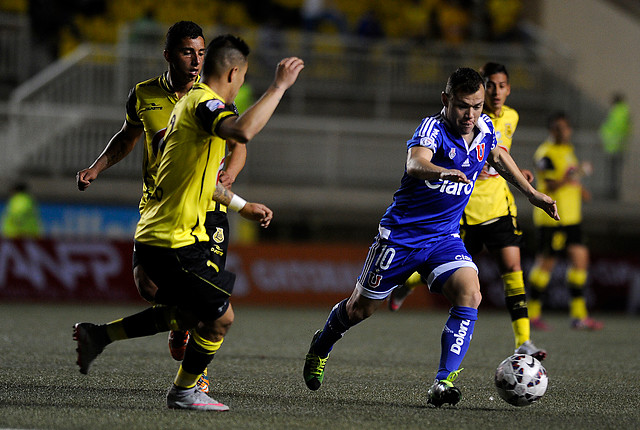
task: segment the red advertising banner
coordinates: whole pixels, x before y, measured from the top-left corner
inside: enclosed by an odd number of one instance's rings
[[[90,241],[36,240],[0,240],[0,299],[4,301],[9,300],[67,300],[111,302],[140,300],[131,274],[132,242],[118,242],[103,240]]]
[[[134,285],[131,272],[132,242],[107,240],[0,240],[0,301],[51,301],[142,302]],[[336,244],[258,244],[250,246],[231,246],[226,267],[237,275],[233,296],[233,303],[303,306],[330,306],[351,294],[367,253],[367,246]],[[590,267],[587,300],[591,308],[602,310],[625,311],[632,313],[640,311],[640,262],[631,258],[617,259],[595,256]],[[483,298],[482,308],[504,307],[501,277],[495,264],[489,257],[481,256],[474,260],[479,267]],[[548,306],[552,308],[566,307],[569,291],[563,287],[565,266],[561,263],[554,272],[548,292]],[[422,308],[434,306],[449,307],[443,296],[428,293],[426,287],[420,287],[404,302],[406,308]],[[525,259],[525,268],[531,264]]]

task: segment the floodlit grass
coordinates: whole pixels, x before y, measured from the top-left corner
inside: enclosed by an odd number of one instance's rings
[[[209,370],[212,380],[213,397],[231,406],[231,412],[219,413],[167,410],[164,397],[179,365],[169,357],[165,334],[111,344],[95,362],[88,376],[79,374],[75,361],[75,343],[72,339],[72,325],[78,321],[105,322],[142,310],[132,306],[2,304],[0,310],[0,428],[95,429],[307,429],[384,428],[497,429],[516,428],[569,429],[636,428],[640,422],[640,371],[638,318],[621,315],[596,315],[605,322],[605,330],[595,333],[570,331],[566,314],[550,314],[548,319],[556,328],[551,332],[533,332],[534,341],[549,350],[549,358],[543,362],[550,377],[548,392],[537,404],[519,409],[500,400],[492,384],[495,367],[514,350],[510,323],[506,311],[482,311],[458,383],[464,397],[456,407],[427,407],[425,393],[434,376],[439,356],[441,330],[447,315],[444,311],[404,311],[394,314],[383,309],[351,331],[336,346],[328,362],[323,386],[316,392],[308,391],[302,379],[302,366],[313,332],[323,325],[330,308],[289,309],[236,306],[236,321]]]

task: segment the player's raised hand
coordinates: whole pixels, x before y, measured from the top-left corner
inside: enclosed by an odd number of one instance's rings
[[[268,227],[273,217],[273,212],[269,208],[264,205],[259,203],[255,203],[247,202],[243,208],[238,213],[245,218],[250,220],[259,222],[261,227],[265,228]]]
[[[88,188],[91,182],[96,179],[98,175],[97,172],[90,168],[87,168],[77,172],[76,177],[77,186],[80,191],[84,191],[87,187]]]
[[[288,57],[280,61],[277,66],[274,83],[277,87],[285,89],[285,90],[292,86],[296,80],[300,72],[304,68],[304,64],[303,60],[297,57]]]

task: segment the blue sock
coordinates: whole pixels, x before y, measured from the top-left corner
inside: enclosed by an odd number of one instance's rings
[[[441,339],[441,355],[439,367],[436,377],[437,380],[445,379],[453,371],[458,370],[469,347],[478,313],[477,309],[468,307],[454,306],[450,310],[450,315],[444,327]]]
[[[326,322],[321,334],[316,340],[313,347],[313,351],[321,357],[326,357],[332,349],[334,344],[341,339],[343,335],[348,329],[354,325],[350,323],[346,309],[347,298],[334,306]]]

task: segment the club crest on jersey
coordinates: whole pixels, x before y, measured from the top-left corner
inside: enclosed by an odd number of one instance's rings
[[[369,284],[370,287],[377,288],[380,284],[383,277],[382,276],[375,273],[371,273],[370,275]]]
[[[222,228],[220,227],[216,227],[216,230],[213,235],[212,238],[216,243],[220,243],[224,241],[224,232]]]
[[[484,159],[485,147],[485,143],[481,143],[476,146],[477,157],[478,161],[483,161]]]
[[[451,148],[449,152],[449,158],[453,160],[454,159],[456,155],[456,151],[455,148]]]

